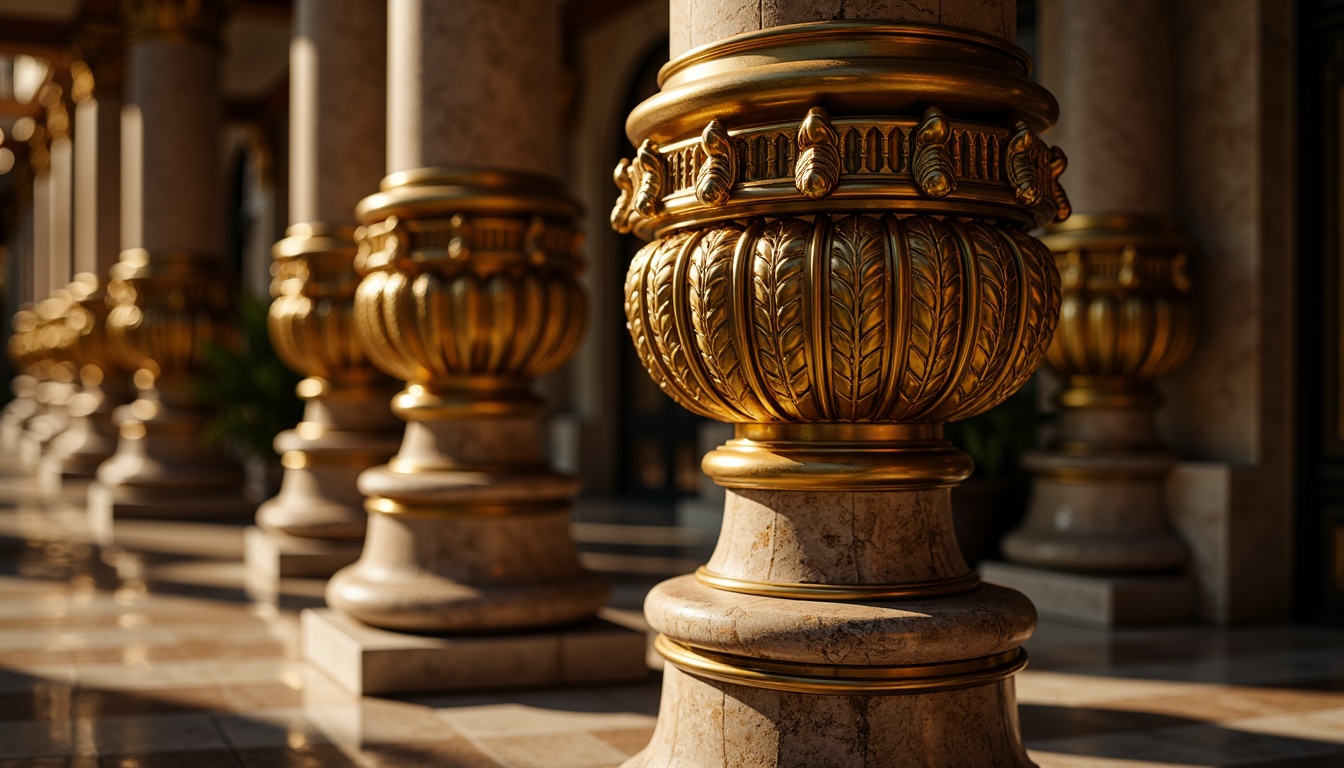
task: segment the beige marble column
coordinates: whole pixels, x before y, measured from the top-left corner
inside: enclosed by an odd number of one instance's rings
[[[1067,215],[1062,156],[1038,138],[1054,121],[1057,106],[1048,92],[1029,81],[1027,56],[1013,46],[1015,3],[673,0],[673,61],[661,71],[660,93],[634,109],[625,124],[635,155],[617,165],[613,227],[653,240],[633,259],[624,289],[628,327],[640,358],[663,390],[692,412],[735,424],[735,437],[706,456],[702,467],[727,493],[719,546],[703,568],[654,587],[644,607],[666,664],[659,721],[648,747],[629,766],[1030,767],[1019,736],[1013,680],[1036,620],[1030,603],[1017,592],[981,582],[958,553],[949,490],[970,474],[971,460],[942,438],[942,424],[990,409],[1020,387],[1043,358],[1059,302],[1058,276],[1046,248],[1026,232]]]
[[[326,601],[337,612],[305,624],[305,651],[311,660],[339,675],[335,648],[371,648],[363,624],[387,630],[445,634],[442,659],[430,663],[422,640],[408,635],[371,641],[374,647],[404,647],[402,678],[419,687],[482,685],[495,687],[641,676],[637,634],[619,630],[589,652],[588,639],[611,635],[613,629],[552,629],[592,619],[609,594],[605,581],[581,568],[567,526],[577,481],[552,469],[545,453],[541,402],[531,391],[532,382],[569,359],[584,328],[585,299],[575,277],[581,266],[575,206],[559,184],[558,98],[559,7],[551,0],[433,2],[429,0],[390,0],[388,7],[388,177],[360,205],[359,268],[365,276],[356,295],[356,329],[373,363],[408,385],[393,401],[393,411],[407,422],[401,448],[390,463],[364,471],[358,480],[370,517],[361,559],[331,578]],[[475,633],[523,631],[493,651],[461,653],[452,649]],[[526,642],[542,666],[518,663],[506,649]]]
[[[285,363],[308,376],[297,389],[306,402],[303,422],[278,436],[274,445],[285,467],[280,493],[257,510],[258,532],[248,532],[248,569],[258,587],[271,575],[328,576],[357,558],[368,517],[355,481],[360,471],[388,460],[396,450],[402,426],[388,408],[395,384],[370,364],[355,339],[353,299],[359,278],[354,269],[355,204],[382,178],[386,153],[386,0],[299,0],[291,49],[290,227],[286,238],[275,245],[269,332]]]
[[[73,168],[73,150],[70,120],[64,89],[54,82],[43,85],[37,97],[44,112],[46,164],[41,193],[46,196],[43,219],[45,255],[36,267],[46,272],[48,292],[37,308],[48,330],[43,336],[54,339],[54,324],[63,322],[70,304],[67,288],[72,276],[72,243],[71,239]],[[36,396],[43,407],[43,415],[28,421],[20,449],[21,462],[25,468],[36,473],[43,456],[49,453],[52,442],[70,426],[71,418],[68,408],[71,399],[78,391],[76,371],[63,352],[52,347],[53,357],[46,381],[38,385]]]
[[[1163,481],[1176,460],[1164,447],[1154,422],[1160,400],[1152,382],[1180,365],[1192,350],[1194,334],[1187,267],[1194,246],[1175,226],[1175,21],[1168,4],[1157,0],[1098,0],[1082,3],[1047,0],[1041,4],[1042,81],[1059,96],[1063,114],[1055,136],[1070,158],[1070,192],[1075,214],[1069,222],[1051,227],[1044,239],[1055,254],[1065,281],[1061,322],[1049,354],[1050,366],[1063,377],[1058,444],[1026,458],[1034,477],[1033,497],[1026,522],[1004,540],[1004,552],[1013,562],[1042,568],[1099,574],[1162,573],[1179,568],[1188,558],[1188,547],[1170,531],[1163,510]],[[1189,587],[1183,592],[1187,611],[1191,610]]]
[[[216,447],[206,446],[202,430],[212,413],[195,398],[192,382],[198,371],[200,346],[206,341],[229,341],[236,278],[223,265],[220,187],[220,100],[219,33],[224,3],[211,0],[131,0],[122,6],[127,33],[125,103],[122,114],[122,253],[111,271],[109,289],[113,306],[108,321],[112,342],[123,364],[133,370],[138,396],[120,423],[117,453],[100,467],[90,493],[90,512],[99,535],[108,536],[113,518],[135,516],[192,518],[243,515],[252,512],[241,496],[241,473]]]
[[[107,283],[120,251],[121,201],[120,146],[123,68],[122,40],[114,27],[105,25],[84,30],[79,37],[78,58],[72,64],[72,98],[75,103],[74,116],[74,255],[75,281],[71,284],[72,298],[77,304],[69,320],[76,331],[70,351],[82,391],[70,400],[71,423],[43,459],[39,474],[39,482],[46,488],[56,488],[66,481],[92,480],[98,466],[115,452],[118,434],[113,418],[114,411],[131,400],[130,374],[113,353],[107,334],[108,303]]]

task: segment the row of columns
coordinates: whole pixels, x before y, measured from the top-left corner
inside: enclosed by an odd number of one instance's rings
[[[723,535],[707,566],[655,588],[646,607],[667,672],[654,742],[629,765],[1030,765],[1018,736],[1012,686],[1035,615],[1021,593],[981,582],[956,552],[948,494],[971,471],[967,457],[941,438],[941,424],[989,409],[1020,387],[1045,356],[1057,320],[1089,341],[1057,338],[1049,359],[1068,377],[1061,450],[1033,459],[1040,476],[1031,520],[1007,545],[1016,558],[1051,567],[1080,567],[1060,554],[1089,536],[1120,550],[1107,569],[1175,567],[1153,491],[1170,461],[1155,454],[1148,382],[1180,361],[1183,246],[1167,225],[1133,215],[1132,200],[1089,189],[1079,200],[1101,216],[1069,229],[1063,154],[1039,138],[1056,120],[1054,97],[1028,79],[1029,61],[1013,46],[1012,0],[847,7],[843,23],[818,3],[674,0],[672,57],[658,95],[635,110],[626,127],[637,152],[617,168],[614,226],[652,240],[632,263],[625,289],[626,318],[641,359],[662,388],[690,410],[736,425],[735,437],[706,457],[704,468],[727,492]],[[270,330],[283,359],[303,375],[304,421],[275,441],[286,471],[280,494],[259,510],[248,553],[276,574],[330,575],[326,609],[303,617],[305,657],[359,691],[618,680],[642,674],[643,636],[594,621],[608,588],[580,566],[566,525],[578,483],[549,467],[533,380],[567,361],[584,329],[577,209],[559,183],[558,8],[551,0],[430,2],[426,0],[298,0],[292,52],[291,227],[276,248]],[[192,394],[202,340],[228,344],[231,277],[222,263],[218,192],[220,3],[128,2],[124,106],[112,88],[77,97],[75,148],[50,146],[52,183],[61,152],[78,156],[79,264],[94,271],[61,297],[92,324],[67,346],[93,404],[68,407],[87,427],[67,432],[83,458],[104,451],[89,498],[95,528],[129,516],[200,518],[245,513],[237,470],[200,439],[207,413]],[[1128,500],[1069,531],[1058,511],[1113,492]],[[498,632],[557,663],[527,675]],[[131,377],[136,399],[112,416],[117,381]],[[1045,245],[1026,232],[1054,221]],[[52,323],[40,310],[19,324]]]

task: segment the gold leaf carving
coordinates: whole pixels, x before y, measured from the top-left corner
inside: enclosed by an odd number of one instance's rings
[[[936,402],[954,363],[960,316],[961,283],[955,239],[945,224],[927,216],[910,219],[906,227],[911,281],[909,292],[909,346],[907,372],[901,390],[905,403],[905,412],[912,417],[923,417],[925,409]]]
[[[755,245],[751,291],[752,303],[753,339],[762,379],[777,409],[801,420],[815,420],[818,416],[816,399],[808,368],[805,339],[809,329],[805,320],[805,259],[811,229],[805,220],[787,219],[766,225]]]
[[[889,300],[887,292],[889,270],[883,245],[883,233],[878,220],[865,216],[851,216],[837,221],[830,250],[830,365],[833,396],[838,417],[845,420],[859,420],[870,414],[880,390],[884,347],[888,344],[888,329],[885,323]]]
[[[743,366],[744,360],[736,339],[734,319],[743,308],[736,298],[732,273],[734,249],[743,233],[740,227],[732,226],[708,232],[696,245],[691,254],[688,272],[690,285],[689,304],[697,348],[708,375],[724,402],[734,410],[737,417],[752,420],[767,420],[771,415],[753,392]]]
[[[1048,250],[1041,242],[1026,234],[1015,230],[1002,230],[1003,234],[1010,240],[1024,263],[1023,271],[1026,279],[1025,294],[1022,302],[1024,331],[1007,390],[1010,394],[1022,386],[1040,364],[1059,318],[1060,312],[1060,277],[1058,269],[1051,269],[1052,259]]]
[[[666,171],[663,163],[658,154],[658,148],[651,140],[645,140],[638,150],[636,160],[638,183],[634,204],[635,211],[644,216],[652,216],[656,214],[661,198]]]
[[[1072,212],[1071,205],[1066,193],[1061,184],[1060,179],[1067,167],[1067,158],[1064,152],[1056,146],[1051,148],[1048,166],[1050,175],[1050,196],[1055,209],[1055,222],[1062,222],[1069,218]]]
[[[718,207],[727,202],[737,175],[735,154],[729,136],[719,121],[713,120],[707,126],[702,134],[701,141],[707,159],[700,169],[695,181],[695,193],[698,200],[709,207]]]
[[[800,151],[795,170],[795,186],[802,195],[810,199],[818,199],[828,196],[839,182],[841,171],[841,162],[837,133],[825,111],[819,107],[812,107],[803,121],[797,135],[797,145]]]
[[[1038,153],[1039,149],[1035,135],[1024,121],[1019,120],[1015,126],[1015,131],[1007,146],[1007,174],[1017,200],[1025,205],[1033,206],[1039,202],[1042,196],[1041,183],[1037,171]]]
[[[921,193],[930,198],[943,198],[956,189],[955,170],[950,153],[949,145],[952,135],[951,126],[944,114],[935,107],[929,107],[914,134],[912,172]]]

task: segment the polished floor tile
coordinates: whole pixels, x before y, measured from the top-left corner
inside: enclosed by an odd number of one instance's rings
[[[642,749],[651,736],[659,702],[659,683],[563,690],[355,698],[297,660],[295,615],[248,601],[236,561],[241,527],[139,524],[133,534],[144,550],[101,549],[89,543],[72,502],[47,503],[0,462],[0,768],[418,768],[614,768]],[[1344,768],[1344,632],[1295,625],[1226,630],[1195,626],[1153,627],[1111,632],[1044,624],[1029,644],[1032,665],[1017,678],[1022,728],[1028,749],[1040,768]]]

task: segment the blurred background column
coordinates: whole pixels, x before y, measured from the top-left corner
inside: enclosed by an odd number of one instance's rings
[[[1106,625],[1193,617],[1194,580],[1177,573],[1189,557],[1188,546],[1170,531],[1164,511],[1164,480],[1176,461],[1156,431],[1156,412],[1161,402],[1153,381],[1183,364],[1194,346],[1194,329],[1188,272],[1194,246],[1175,223],[1175,21],[1168,4],[1157,0],[1100,0],[1084,4],[1047,0],[1040,5],[1041,80],[1059,96],[1062,116],[1053,138],[1069,154],[1073,218],[1048,229],[1044,239],[1054,254],[1065,283],[1061,318],[1047,360],[1062,379],[1058,441],[1047,450],[1028,455],[1024,462],[1035,478],[1026,522],[1003,541],[1004,554],[1014,565],[988,564],[985,577],[1023,589],[1044,614]]]
[[[231,310],[237,279],[223,261],[222,206],[220,198],[220,29],[224,8],[223,0],[128,0],[122,7],[127,36],[126,85],[122,129],[122,254],[111,270],[109,328],[122,363],[133,370],[138,396],[120,422],[117,453],[100,467],[89,497],[93,529],[104,540],[111,537],[113,519],[124,517],[203,518],[241,516],[252,512],[241,493],[242,472],[217,449],[206,445],[204,429],[211,412],[200,405],[194,385],[204,344],[231,342]]]
[[[388,408],[396,383],[371,365],[359,345],[354,326],[356,204],[382,179],[386,152],[386,0],[298,0],[291,46],[290,226],[286,238],[275,244],[269,329],[276,350],[292,369],[307,376],[298,386],[298,395],[306,401],[303,422],[275,439],[285,469],[280,493],[257,509],[257,528],[248,529],[246,552],[249,586],[259,599],[279,595],[278,578],[290,576],[326,577],[358,558],[367,518],[355,480],[362,470],[388,460],[397,449],[402,426]]]

